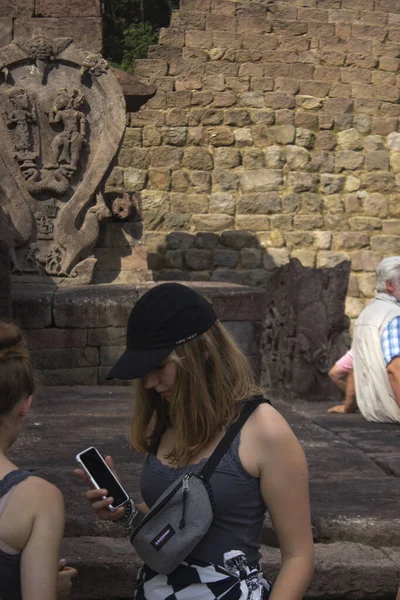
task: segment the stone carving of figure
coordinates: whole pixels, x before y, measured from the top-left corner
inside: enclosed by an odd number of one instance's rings
[[[45,203],[43,207],[45,214],[48,218],[55,219],[57,216],[59,209],[56,201],[53,197],[52,199]]]
[[[35,216],[37,227],[38,239],[52,239],[54,226],[52,222],[48,219],[45,213],[41,211],[37,211],[34,216]]]
[[[18,88],[7,94],[12,107],[10,111],[6,112],[6,122],[8,127],[14,130],[14,138],[13,136],[14,145],[18,159],[24,160],[27,154],[32,148],[32,137],[30,128],[30,124],[36,122],[36,117],[34,109],[30,105],[29,97],[23,89]]]
[[[49,123],[54,124],[61,123],[63,127],[63,131],[56,135],[51,145],[51,164],[46,166],[49,169],[56,169],[63,166],[72,172],[76,170],[86,135],[86,118],[84,114],[80,109],[84,101],[84,97],[79,90],[74,89],[72,93],[69,93],[66,88],[62,88],[57,96],[56,96],[52,110],[49,114]]]
[[[31,243],[33,244],[30,244],[26,251],[24,258],[23,269],[23,271],[37,271],[37,264],[36,260],[37,244],[35,243]]]
[[[51,275],[58,275],[61,269],[61,250],[56,246],[52,246],[49,251],[46,257],[46,272]]]

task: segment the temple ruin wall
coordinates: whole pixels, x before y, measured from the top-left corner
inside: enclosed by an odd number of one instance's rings
[[[35,30],[41,28],[47,35],[57,37],[70,36],[74,38],[79,47],[101,53],[102,42],[101,5],[100,0],[69,0],[65,1],[49,0],[0,0],[0,47],[10,44],[14,39],[31,37]]]
[[[400,0],[307,0],[279,1],[181,0],[180,10],[173,12],[170,27],[161,31],[158,45],[150,47],[148,59],[137,61],[135,74],[158,85],[158,94],[137,113],[130,114],[124,145],[108,184],[109,189],[141,191],[149,265],[155,279],[225,281],[261,287],[278,267],[297,257],[305,266],[330,267],[344,260],[351,260],[352,269],[347,301],[347,315],[354,320],[374,293],[374,270],[383,256],[400,253],[400,134],[398,130],[400,111]],[[127,281],[132,260],[128,230],[117,280]],[[111,239],[96,251],[104,269],[116,252]]]

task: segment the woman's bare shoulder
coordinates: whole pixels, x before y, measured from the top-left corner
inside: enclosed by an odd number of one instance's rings
[[[53,484],[41,477],[35,476],[30,476],[19,484],[18,485],[15,491],[15,499],[21,499],[25,497],[30,504],[37,503],[39,504],[44,502],[48,503],[49,502],[63,506],[63,496],[60,490]]]
[[[267,403],[263,403],[253,413],[249,420],[249,425],[251,426],[253,435],[257,438],[257,442],[262,444],[273,445],[285,442],[291,439],[296,439],[290,426],[283,416],[271,405]]]

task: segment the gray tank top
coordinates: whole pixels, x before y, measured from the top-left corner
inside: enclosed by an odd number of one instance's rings
[[[210,479],[211,486],[216,508],[213,520],[209,530],[201,541],[191,554],[189,558],[210,562],[219,565],[223,565],[223,554],[231,550],[240,550],[246,555],[249,565],[254,566],[259,562],[261,556],[259,551],[261,534],[266,508],[260,492],[260,481],[245,470],[240,460],[238,452],[240,437],[240,431],[220,462]],[[186,472],[199,472],[207,459],[203,459],[200,463],[180,468],[172,468],[161,463],[154,453],[149,453],[144,464],[141,475],[141,491],[144,501],[150,508],[173,481]]]
[[[0,549],[0,598],[3,600],[22,600],[20,574],[20,564],[21,554],[9,554]],[[22,470],[14,470],[6,475],[0,482],[0,498],[10,491],[16,485],[30,476],[30,473]]]

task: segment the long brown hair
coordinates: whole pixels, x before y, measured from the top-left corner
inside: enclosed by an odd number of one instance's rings
[[[220,322],[216,321],[210,329],[199,337],[179,346],[168,358],[173,360],[178,364],[176,384],[173,399],[168,403],[154,390],[145,390],[142,380],[138,380],[136,387],[136,399],[131,431],[131,444],[133,449],[143,452],[148,452],[154,442],[170,423],[176,432],[176,443],[174,448],[166,457],[175,464],[186,464],[210,442],[227,423],[237,418],[240,410],[239,403],[253,395],[263,393],[255,381],[249,363],[238,347],[230,334]]]
[[[11,411],[19,401],[33,394],[35,385],[33,369],[31,363],[28,349],[26,346],[21,330],[14,324],[0,321],[0,419]]]

